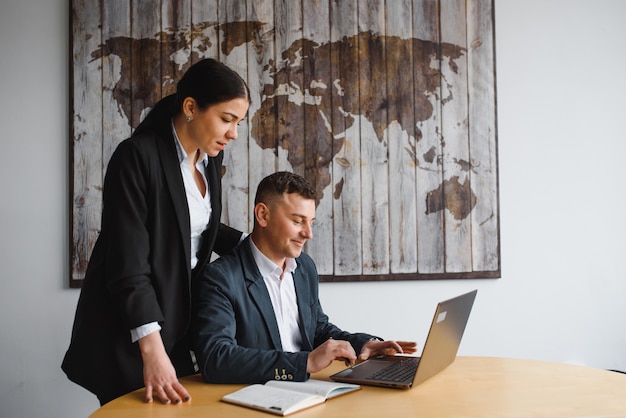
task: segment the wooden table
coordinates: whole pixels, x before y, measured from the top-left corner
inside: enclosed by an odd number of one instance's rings
[[[583,417],[626,417],[626,374],[579,366],[531,360],[485,357],[458,357],[452,365],[435,377],[409,390],[378,388],[363,386],[362,390],[329,400],[325,403],[294,414],[297,418],[322,417],[328,418],[337,417],[382,418],[403,417]],[[244,386],[207,384],[197,375],[181,379],[192,396],[191,402],[176,405],[148,404],[143,402],[144,390],[138,390],[110,402],[93,413],[92,418],[191,417],[253,417],[260,418],[273,416],[266,413],[220,402],[222,396]],[[346,367],[340,362],[335,362],[332,366],[312,377],[326,380],[329,375]]]

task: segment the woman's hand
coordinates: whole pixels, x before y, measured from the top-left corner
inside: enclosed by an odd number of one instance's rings
[[[143,366],[144,382],[146,389],[146,402],[153,402],[153,394],[164,404],[172,403],[176,404],[182,401],[189,401],[191,398],[188,392],[178,380],[175,369],[172,364],[166,352],[159,331],[150,334],[138,340],[143,360]]]

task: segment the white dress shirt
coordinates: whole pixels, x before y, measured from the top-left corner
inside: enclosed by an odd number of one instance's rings
[[[191,269],[196,267],[198,260],[197,253],[202,243],[202,234],[207,227],[211,217],[212,209],[210,198],[210,193],[208,181],[205,175],[205,169],[208,163],[208,157],[206,153],[202,153],[195,166],[197,170],[201,173],[205,186],[205,194],[203,197],[197,186],[189,162],[189,157],[184,150],[175,129],[172,120],[171,124],[172,132],[175,139],[176,149],[183,180],[189,211],[191,234],[191,257],[190,261]],[[138,327],[130,331],[132,342],[135,342],[141,338],[146,336],[153,332],[162,330],[158,322],[152,322]]]
[[[293,276],[292,274],[298,266],[294,258],[287,258],[285,264],[284,269],[277,265],[262,253],[250,239],[252,253],[261,274],[268,290],[279,329],[283,351],[288,352],[297,352],[301,351],[302,345],[302,335],[300,329],[298,308]]]

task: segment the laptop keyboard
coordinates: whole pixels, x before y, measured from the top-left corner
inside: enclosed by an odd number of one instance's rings
[[[378,370],[367,377],[367,379],[376,380],[382,380],[396,382],[402,382],[408,379],[411,379],[415,373],[417,364],[419,363],[420,358],[414,357],[408,357],[397,362],[391,364],[383,368]]]

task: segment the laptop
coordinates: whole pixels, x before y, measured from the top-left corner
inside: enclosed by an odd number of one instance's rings
[[[334,381],[365,385],[407,389],[422,383],[440,372],[454,362],[477,292],[472,291],[438,303],[421,356],[421,357],[403,355],[375,356],[329,377]]]

